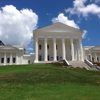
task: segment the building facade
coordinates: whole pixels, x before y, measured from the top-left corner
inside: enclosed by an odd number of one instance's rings
[[[43,62],[58,61],[63,59],[67,59],[69,61],[83,61],[84,59],[83,55],[82,38],[83,31],[81,31],[72,27],[66,25],[59,22],[57,23],[56,23],[52,25],[39,29],[35,30],[33,36],[34,34],[34,39],[35,55],[35,60],[34,62],[36,63]]]
[[[20,46],[16,46],[6,45],[0,45],[0,65],[15,65],[28,64],[32,64],[34,59],[34,55],[30,55],[26,54],[24,48]]]
[[[35,53],[33,54],[26,54],[26,53],[23,47],[19,46],[5,45],[0,41],[0,65],[16,65],[25,64],[42,63],[47,63],[54,62],[62,60],[66,60],[70,62],[84,62],[84,60],[87,60],[93,62],[100,62],[100,46],[85,46],[83,49],[82,43],[82,39],[83,31],[79,30],[59,22],[39,29],[37,29],[33,31],[34,43],[34,47]]]
[[[85,46],[84,48],[84,52],[85,56],[84,59],[87,59],[92,62],[100,62],[100,46]]]

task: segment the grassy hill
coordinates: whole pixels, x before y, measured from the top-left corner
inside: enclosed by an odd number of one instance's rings
[[[34,65],[27,65],[9,66],[0,66],[0,100],[99,100],[100,98],[100,72],[98,71],[88,71],[84,69],[76,68],[63,68],[49,65],[43,64],[36,64]]]

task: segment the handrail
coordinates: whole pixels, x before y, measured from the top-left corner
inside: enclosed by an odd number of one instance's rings
[[[68,61],[65,59],[65,62],[68,64],[66,65],[70,65]]]
[[[63,63],[64,63],[68,66],[70,66],[69,62],[65,59],[59,61],[59,62],[63,61]]]
[[[94,66],[88,59],[85,59],[85,63],[91,67],[95,67]]]

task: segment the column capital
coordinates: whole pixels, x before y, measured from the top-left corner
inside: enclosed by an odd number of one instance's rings
[[[75,37],[70,37],[71,40],[75,39],[73,38]]]
[[[78,38],[80,42],[82,42],[82,38]]]
[[[70,38],[71,43],[72,43],[74,38]]]
[[[56,37],[53,37],[53,39],[56,39]]]
[[[66,39],[66,37],[61,37],[62,39]]]

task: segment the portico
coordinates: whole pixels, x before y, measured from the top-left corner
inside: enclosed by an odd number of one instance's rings
[[[61,23],[58,23],[51,25],[34,31],[34,39],[35,43],[34,41],[35,49],[35,61],[33,62],[37,63],[42,61],[46,62],[51,61],[55,61],[67,59],[69,61],[83,61],[83,52],[82,41],[81,43],[82,39],[82,36],[83,32],[77,29],[75,29],[66,25],[65,25]]]
[[[0,46],[0,65],[14,65],[23,64],[23,59],[24,49],[20,47],[20,48],[9,45],[3,45],[5,46]]]
[[[89,56],[89,60],[93,62],[100,62],[100,46],[97,46],[92,48],[88,51],[90,52],[88,56]]]
[[[15,52],[0,52],[0,65],[8,65],[17,64],[17,60],[18,56],[17,58],[17,53]]]

